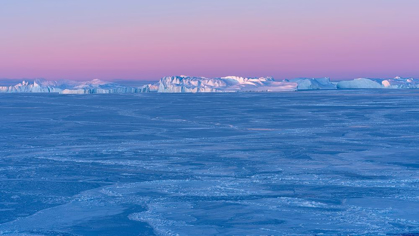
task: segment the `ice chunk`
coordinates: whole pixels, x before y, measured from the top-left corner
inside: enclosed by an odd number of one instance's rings
[[[297,78],[299,79],[294,79],[289,81],[294,82],[298,84],[297,89],[300,90],[309,90],[328,89],[336,89],[336,84],[333,84],[330,80],[329,78]]]
[[[371,79],[363,78],[359,78],[357,79],[345,81],[341,81],[337,83],[337,88],[340,89],[352,89],[371,88],[383,88],[384,86],[380,83]]]

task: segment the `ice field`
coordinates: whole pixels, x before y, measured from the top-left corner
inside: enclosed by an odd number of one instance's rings
[[[419,90],[331,90],[275,93],[143,94],[106,95],[12,94],[0,94],[0,234],[9,235],[317,235],[404,235],[419,233]]]

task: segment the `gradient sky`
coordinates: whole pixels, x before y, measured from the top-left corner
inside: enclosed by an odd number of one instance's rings
[[[277,78],[312,77],[329,77],[336,79],[359,77],[393,77],[398,75],[408,77],[419,77],[419,0],[207,0],[35,0],[1,0],[0,5],[0,78],[94,79],[133,79],[156,80],[163,76],[184,74],[188,75],[213,77],[229,75],[250,76],[273,76]]]

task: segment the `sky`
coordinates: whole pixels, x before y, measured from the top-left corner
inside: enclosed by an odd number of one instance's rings
[[[302,77],[330,77],[334,79],[348,79],[358,77],[419,77],[419,1],[415,0],[209,0],[67,0],[1,0],[0,5],[0,78],[35,78],[80,80],[97,78],[101,79],[156,80],[164,76],[183,75],[214,77],[231,75],[244,76],[272,76],[280,79]]]

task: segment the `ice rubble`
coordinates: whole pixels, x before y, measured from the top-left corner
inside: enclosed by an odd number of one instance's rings
[[[148,92],[171,93],[187,93],[210,92],[276,92],[287,91],[331,89],[414,89],[419,88],[419,79],[396,77],[392,79],[376,79],[360,78],[336,82],[332,82],[329,78],[300,78],[289,80],[275,80],[271,77],[248,78],[244,77],[231,76],[216,78],[195,77],[183,76],[171,76],[162,78],[158,83],[144,85],[140,87],[120,85],[119,83],[108,82],[96,79],[84,82],[68,81],[56,81],[36,80],[32,82],[24,81],[13,86],[0,86],[0,92],[7,93],[50,93],[73,94],[98,94],[121,93],[144,93]]]

